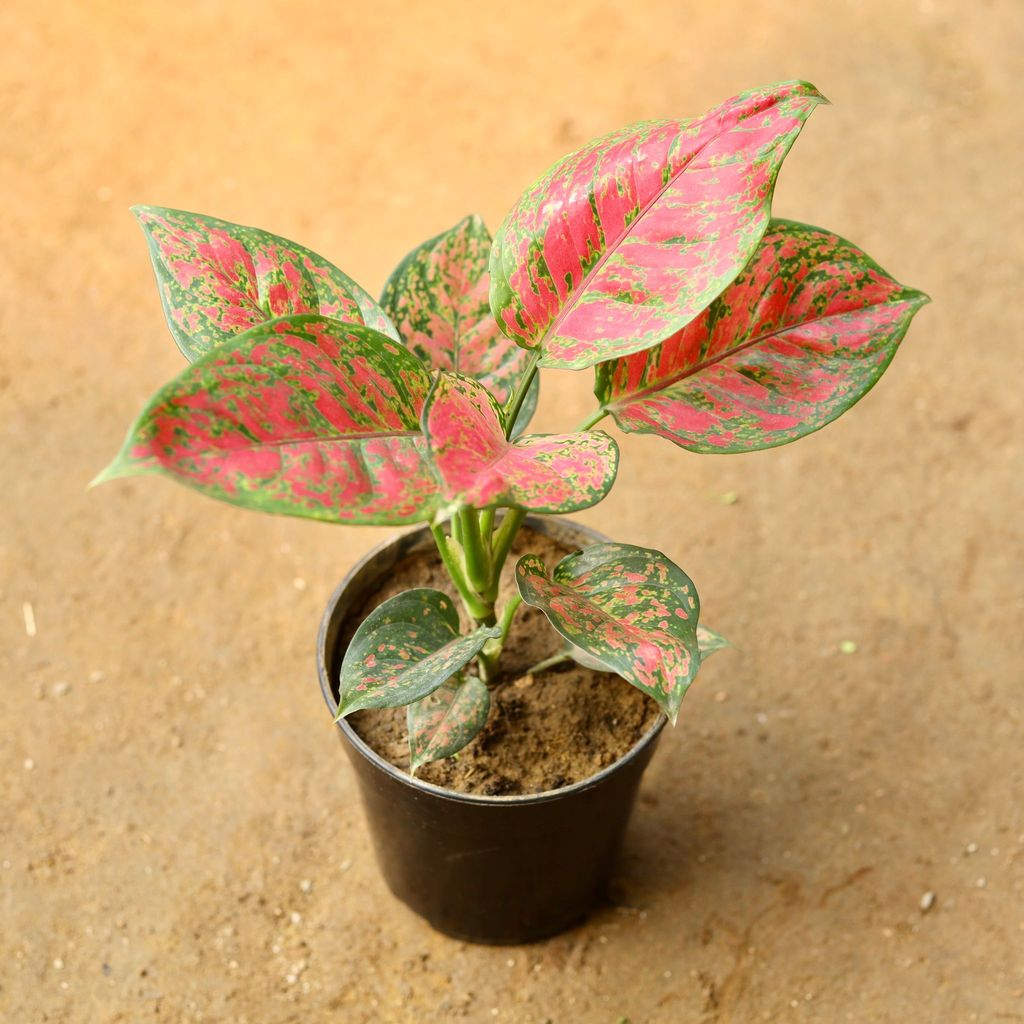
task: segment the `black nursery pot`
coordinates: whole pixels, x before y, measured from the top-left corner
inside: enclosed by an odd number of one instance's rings
[[[625,831],[640,779],[653,753],[666,719],[662,716],[625,756],[595,775],[577,784],[535,795],[494,797],[457,793],[412,778],[370,749],[344,719],[338,723],[340,737],[355,770],[380,869],[391,892],[439,931],[456,938],[480,943],[517,944],[550,936],[575,924],[601,899]],[[387,542],[365,556],[342,581],[328,604],[318,635],[318,668],[321,690],[332,716],[336,713],[339,670],[344,654],[340,641],[346,619],[400,560],[434,547],[429,531],[424,527]],[[529,518],[525,524],[571,550],[605,540],[599,534],[575,524]]]

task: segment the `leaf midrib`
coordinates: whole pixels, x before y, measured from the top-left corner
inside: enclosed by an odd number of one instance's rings
[[[723,136],[719,132],[693,152],[681,167],[642,208],[611,245],[606,245],[605,249],[592,268],[586,273],[538,341],[536,347],[543,352],[545,344],[557,334],[557,330],[578,304],[590,283],[623,242],[642,221],[650,210],[689,168],[697,156]],[[752,111],[745,120],[762,113],[770,107],[766,106],[760,110]],[[635,160],[631,158],[630,170],[635,182]],[[670,145],[674,145],[686,127],[677,132]],[[555,280],[545,258],[544,263],[551,281]],[[696,122],[676,122],[688,127]],[[738,129],[743,122],[735,124],[730,132]],[[778,106],[781,101],[777,100],[769,106]],[[599,226],[603,232],[603,226],[599,221]]]
[[[861,313],[867,310],[896,304],[908,300],[905,295],[894,300],[890,299],[837,313],[833,313],[809,319],[799,320],[766,333],[757,335],[713,357],[704,360],[656,384],[651,385],[607,404],[602,405],[602,409],[612,412],[639,401],[651,395],[664,391],[680,382],[728,359],[740,352],[799,328],[821,323],[854,313]],[[652,350],[646,350],[642,355],[650,357]],[[802,345],[798,340],[793,344]]]

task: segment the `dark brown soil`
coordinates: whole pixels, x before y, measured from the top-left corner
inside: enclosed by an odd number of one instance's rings
[[[540,611],[523,605],[519,611],[502,657],[503,674],[492,690],[491,712],[484,730],[456,756],[423,766],[417,776],[425,781],[464,793],[503,795],[544,792],[583,780],[626,754],[656,720],[659,713],[655,702],[614,674],[597,672],[569,663],[532,675],[528,669],[556,652],[563,643]],[[405,771],[409,766],[405,708],[362,711],[350,718],[358,734],[382,756]],[[358,619],[349,624],[346,640],[366,615],[385,599],[409,587],[432,587],[456,595],[437,557],[414,555],[398,565],[380,589],[369,596]],[[529,551],[541,554],[551,567],[567,552],[542,535],[523,528],[503,573],[503,595],[513,586],[511,571],[519,554]]]

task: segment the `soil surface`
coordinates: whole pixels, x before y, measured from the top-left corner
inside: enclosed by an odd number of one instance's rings
[[[544,792],[583,780],[625,755],[660,716],[655,701],[613,674],[596,672],[570,663],[535,674],[528,669],[558,652],[565,645],[539,610],[521,605],[502,655],[502,674],[493,687],[488,721],[480,734],[454,757],[432,762],[418,770],[418,779],[458,791],[492,796]],[[365,616],[383,601],[405,589],[422,586],[444,591],[459,605],[455,591],[436,556],[413,555],[394,567],[385,584],[367,598],[366,606],[341,637],[345,644]],[[350,716],[356,732],[378,753],[407,772],[410,762],[405,708],[366,710]],[[503,571],[498,608],[514,590],[513,569],[519,556],[528,552],[540,555],[551,570],[568,551],[536,532],[523,527]]]
[[[1024,131],[1024,7],[1016,0],[834,0],[605,3],[155,2],[8,2],[0,6],[0,238],[0,817],[0,1019],[18,1024],[514,1022],[518,1024],[1003,1023],[1024,1020],[1024,629],[1024,422],[1020,287],[1024,274],[1020,149]],[[313,647],[321,611],[344,571],[388,533],[247,513],[151,477],[85,487],[117,450],[133,416],[184,365],[168,334],[132,203],[165,204],[258,225],[308,244],[376,293],[407,250],[476,210],[493,230],[521,190],[552,161],[595,135],[641,118],[689,117],[750,85],[795,77],[811,79],[835,105],[816,110],[782,170],[774,211],[848,236],[898,278],[932,295],[884,378],[850,415],[789,447],[742,456],[698,457],[650,436],[624,435],[617,488],[581,519],[614,539],[662,549],[696,581],[704,620],[736,645],[708,661],[647,771],[616,877],[615,901],[572,932],[527,948],[484,949],[441,938],[391,898],[375,869],[354,780],[317,686]],[[591,374],[551,372],[543,379],[536,431],[570,431],[592,412]]]

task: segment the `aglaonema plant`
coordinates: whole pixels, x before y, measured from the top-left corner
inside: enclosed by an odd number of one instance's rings
[[[615,481],[619,448],[598,423],[608,416],[624,431],[653,433],[695,453],[738,453],[784,445],[824,426],[858,401],[881,376],[926,296],[899,284],[857,247],[826,230],[771,217],[772,193],[782,161],[822,95],[798,80],[743,93],[693,121],[647,121],[612,133],[563,158],[523,194],[492,237],[475,215],[412,250],[387,281],[380,303],[318,254],[276,235],[191,213],[151,206],[134,210],[145,232],[171,334],[191,364],[149,402],[104,478],[161,473],[215,498],[257,510],[350,524],[428,524],[465,614],[441,591],[417,588],[383,602],[359,627],[345,655],[339,682],[339,718],[361,709],[407,706],[412,769],[460,750],[483,728],[504,645],[522,602],[540,608],[565,642],[562,657],[616,673],[653,698],[673,722],[703,659],[725,642],[699,622],[699,598],[688,575],[658,550],[607,542],[568,555],[550,571],[539,556],[525,553],[514,567],[518,593],[499,594],[501,572],[526,513],[562,515],[599,503]],[[584,423],[566,434],[527,434],[541,369],[594,369],[597,407]]]

